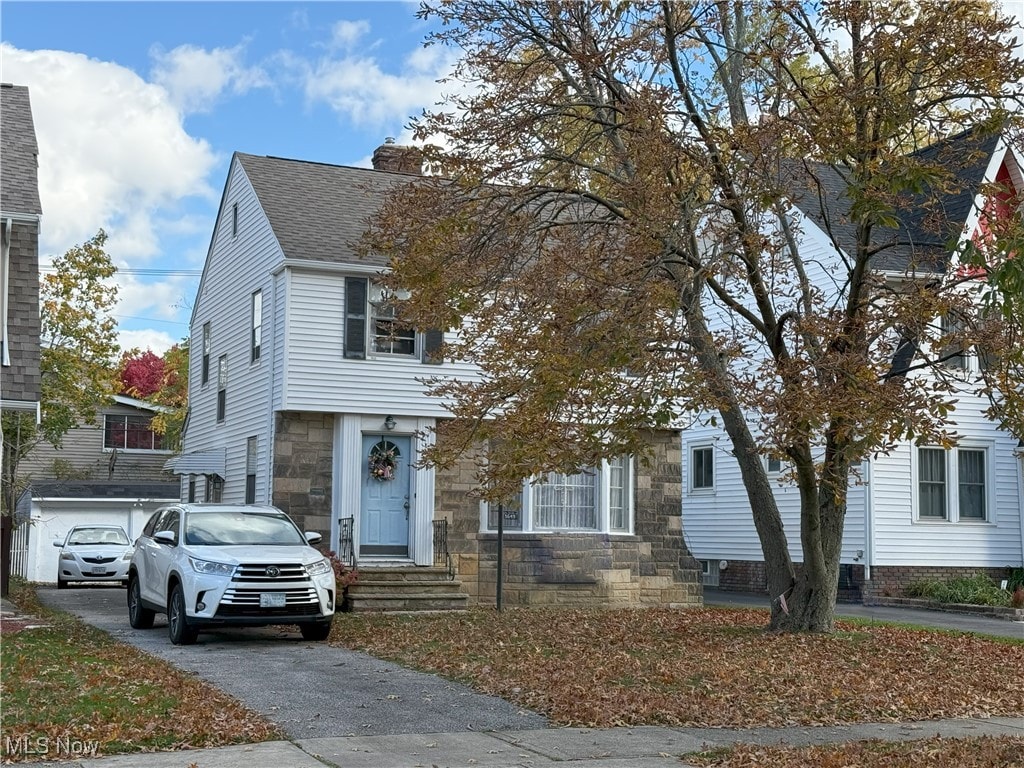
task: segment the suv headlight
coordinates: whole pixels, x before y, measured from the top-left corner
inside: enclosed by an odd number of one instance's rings
[[[234,573],[236,566],[217,562],[201,560],[193,557],[189,557],[189,561],[194,571],[201,574],[225,576],[230,576]]]
[[[311,564],[306,564],[305,567],[308,575],[313,576],[323,575],[332,571],[332,567],[330,561],[326,558]]]

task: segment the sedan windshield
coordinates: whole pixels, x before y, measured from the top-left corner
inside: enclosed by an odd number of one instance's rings
[[[238,545],[300,545],[308,543],[291,520],[284,514],[203,511],[189,513],[186,518],[185,533],[186,543],[190,545],[207,546]]]
[[[125,546],[130,543],[122,528],[80,528],[72,531],[68,538],[67,545],[116,545]]]

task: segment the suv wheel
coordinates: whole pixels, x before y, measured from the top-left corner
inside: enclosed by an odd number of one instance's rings
[[[183,592],[180,584],[175,584],[168,602],[167,615],[170,641],[175,645],[189,645],[196,642],[198,635],[198,628],[189,625],[185,604]]]
[[[145,607],[141,601],[139,582],[137,577],[130,577],[128,585],[127,599],[129,623],[132,628],[139,629],[147,629],[152,628],[154,622],[155,612]]]
[[[331,622],[323,623],[301,624],[300,629],[303,639],[309,641],[323,641],[327,639],[331,630]]]

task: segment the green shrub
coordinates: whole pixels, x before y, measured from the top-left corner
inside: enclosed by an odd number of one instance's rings
[[[1000,589],[998,585],[986,575],[978,574],[972,576],[952,579],[947,581],[933,580],[923,580],[914,582],[907,587],[905,592],[908,596],[928,599],[943,603],[958,603],[994,606],[1010,606],[1010,592]]]

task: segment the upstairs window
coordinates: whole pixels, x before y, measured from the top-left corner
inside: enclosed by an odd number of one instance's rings
[[[252,294],[251,301],[251,323],[250,346],[250,357],[252,363],[259,361],[261,354],[262,318],[262,290],[257,290]]]
[[[216,417],[216,422],[223,422],[226,414],[226,397],[227,375],[227,356],[223,355],[218,360],[218,380],[217,384],[218,388],[217,394]]]
[[[231,231],[232,237],[237,236],[238,232],[238,204],[233,202],[232,206],[231,219]]]
[[[400,324],[397,318],[398,303],[409,296],[406,292],[393,293],[377,283],[371,283],[369,287],[370,321],[371,350],[375,353],[411,356],[416,355],[416,334],[414,329]]]
[[[104,448],[109,450],[158,451],[164,449],[163,435],[156,433],[150,426],[152,420],[150,416],[116,415],[106,414],[104,418]]]
[[[202,354],[201,377],[201,384],[205,385],[209,382],[210,365],[211,343],[212,345],[210,323],[208,322],[202,326]]]
[[[943,315],[942,320],[942,335],[946,338],[946,342],[940,352],[939,357],[943,365],[951,369],[964,370],[968,367],[967,356],[961,342],[954,337],[963,332],[964,328],[961,320],[951,315]]]

